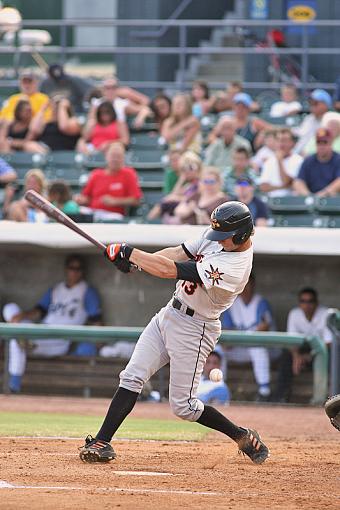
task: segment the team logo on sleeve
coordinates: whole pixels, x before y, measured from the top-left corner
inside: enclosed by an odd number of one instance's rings
[[[212,281],[212,285],[215,285],[215,282],[218,286],[219,285],[219,281],[221,281],[223,280],[222,275],[225,273],[220,272],[217,267],[215,270],[211,264],[210,265],[210,271],[206,269],[205,271],[207,274],[208,279]]]

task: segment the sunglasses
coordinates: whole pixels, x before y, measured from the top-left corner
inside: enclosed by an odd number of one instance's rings
[[[207,184],[214,184],[218,181],[216,179],[210,178],[210,179],[208,178],[206,179],[202,179],[202,183]]]
[[[67,266],[67,270],[74,271],[82,271],[82,267],[80,266]]]
[[[326,145],[330,144],[330,141],[328,140],[316,140],[316,144],[319,145]]]
[[[313,304],[317,302],[313,299],[301,299],[298,301],[302,304]]]

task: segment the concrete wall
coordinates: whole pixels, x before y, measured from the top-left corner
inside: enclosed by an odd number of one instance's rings
[[[271,302],[279,329],[284,330],[286,318],[289,309],[296,304],[296,294],[302,286],[315,286],[320,294],[320,300],[325,306],[340,307],[339,285],[340,279],[340,265],[338,257],[296,256],[256,255],[254,265],[258,290]],[[88,268],[88,281],[97,288],[102,298],[105,323],[124,326],[145,325],[156,311],[169,300],[174,288],[174,281],[162,280],[140,273],[126,276],[116,270],[99,255],[88,251],[84,253]],[[0,303],[15,301],[25,308],[33,306],[47,288],[63,278],[63,262],[66,251],[32,247],[24,247],[19,250],[2,245],[0,253]]]

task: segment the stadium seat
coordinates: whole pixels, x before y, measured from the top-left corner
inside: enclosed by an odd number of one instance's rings
[[[283,196],[281,197],[270,197],[267,204],[271,211],[275,214],[287,214],[309,213],[313,212],[314,208],[314,196],[308,196],[307,197],[301,196]]]
[[[126,161],[127,165],[134,167],[136,170],[141,169],[157,169],[161,170],[164,166],[166,153],[162,150],[158,148],[159,149],[147,150],[129,151],[126,157]]]
[[[315,207],[316,211],[320,214],[335,215],[340,215],[340,195],[332,197],[316,197],[315,200]]]
[[[34,168],[43,169],[46,163],[46,156],[39,154],[24,152],[17,151],[12,153],[6,154],[0,154],[1,158],[8,162],[17,172],[19,181],[23,181],[27,171]]]
[[[164,175],[163,170],[157,171],[159,170],[150,170],[152,171],[144,170],[140,170],[138,173],[139,180],[140,184],[143,189],[157,189],[162,190],[163,188]]]
[[[327,222],[325,218],[320,217],[316,217],[311,214],[290,214],[286,215],[274,215],[273,217],[274,227],[308,227],[321,228],[327,226]]]
[[[66,168],[62,167],[50,166],[45,167],[45,173],[46,177],[49,181],[60,180],[65,180],[72,188],[76,187],[77,188],[83,184],[82,180],[83,170],[79,168],[73,167]]]
[[[327,225],[325,225],[329,228],[340,228],[340,215],[338,216],[330,216],[326,218]]]
[[[74,167],[78,168],[83,169],[85,165],[85,156],[80,153],[72,151],[57,151],[50,153],[47,157],[47,165],[50,167],[54,166],[64,168],[74,168]]]
[[[87,169],[101,168],[105,168],[106,164],[106,162],[104,154],[100,152],[96,152],[92,154],[85,157],[85,159],[84,164]]]
[[[140,133],[136,133],[130,137],[130,146],[132,150],[146,150],[155,149],[159,148],[160,144],[159,141],[160,139],[158,135],[159,134],[147,132]]]

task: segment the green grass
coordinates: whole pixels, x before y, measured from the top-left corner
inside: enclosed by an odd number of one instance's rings
[[[77,437],[84,437],[88,434],[95,434],[101,424],[103,417],[76,415],[57,413],[35,413],[13,412],[0,412],[0,436],[54,436]],[[186,422],[179,420],[171,420],[128,418],[121,427],[115,437],[119,438],[138,439],[173,440],[201,440],[209,430],[199,424]]]

